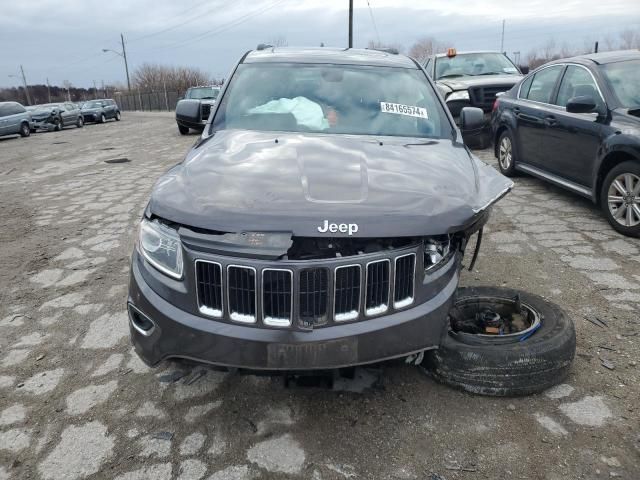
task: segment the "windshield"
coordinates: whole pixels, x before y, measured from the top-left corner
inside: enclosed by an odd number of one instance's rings
[[[197,88],[193,88],[188,90],[185,98],[194,99],[216,99],[219,93],[219,87],[199,87]]]
[[[638,80],[640,77],[640,60],[626,61],[606,64],[601,67],[605,77],[618,100],[622,106],[630,109],[634,109],[640,107],[640,83]]]
[[[265,131],[278,131],[442,138],[451,138],[452,129],[434,91],[422,71],[414,69],[362,66],[296,64],[244,64],[239,66],[232,79],[213,121],[213,129],[241,129]]]
[[[98,108],[102,107],[102,102],[98,101],[91,101],[83,104],[82,108]]]
[[[435,76],[436,80],[442,78],[462,76],[471,76],[497,74],[507,74],[518,75],[519,71],[511,61],[504,55],[500,53],[488,52],[483,53],[477,53],[459,54],[453,57],[440,57],[436,58],[435,69]]]

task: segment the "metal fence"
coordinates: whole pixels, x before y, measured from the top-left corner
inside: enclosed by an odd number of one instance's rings
[[[151,92],[143,93],[139,92],[125,93],[127,94],[116,93],[114,98],[122,111],[174,111],[178,100],[184,96],[184,92],[170,92],[161,91],[157,92]]]

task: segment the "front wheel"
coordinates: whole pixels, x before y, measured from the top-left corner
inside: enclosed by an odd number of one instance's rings
[[[188,127],[178,124],[178,129],[180,134],[185,135],[187,135],[189,132],[189,127]]]
[[[640,237],[640,163],[635,161],[625,161],[614,167],[607,175],[603,183],[600,195],[601,201],[601,207],[607,219],[614,229],[624,235],[635,237]]]
[[[61,131],[64,127],[63,122],[61,118],[56,118],[54,121],[54,130],[57,131]]]
[[[22,137],[29,137],[31,133],[31,131],[30,126],[26,123],[22,123],[20,128],[20,132],[19,132]]]
[[[499,168],[502,174],[511,177],[516,175],[515,167],[515,152],[513,139],[509,130],[505,130],[500,136],[498,141],[497,154]]]
[[[100,116],[99,123],[105,123],[106,119],[105,115],[103,112]]]
[[[76,127],[79,128],[83,128],[84,124],[84,121],[82,116],[81,116],[77,118]]]
[[[120,121],[121,119],[121,114],[118,110],[115,115],[115,119],[116,121]]]

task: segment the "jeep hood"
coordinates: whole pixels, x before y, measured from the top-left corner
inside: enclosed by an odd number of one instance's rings
[[[225,232],[290,232],[295,236],[319,237],[329,235],[320,233],[317,228],[327,220],[332,223],[358,224],[357,237],[392,237],[442,234],[464,229],[479,219],[485,209],[509,191],[513,185],[510,180],[472,155],[462,144],[455,141],[382,137],[224,130],[193,148],[182,163],[174,167],[158,180],[153,190],[147,213],[186,226]]]

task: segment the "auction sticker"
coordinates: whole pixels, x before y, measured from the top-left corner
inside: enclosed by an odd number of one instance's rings
[[[381,112],[385,113],[389,113],[402,115],[421,118],[428,119],[427,112],[425,108],[414,106],[394,103],[384,102],[380,102]]]

